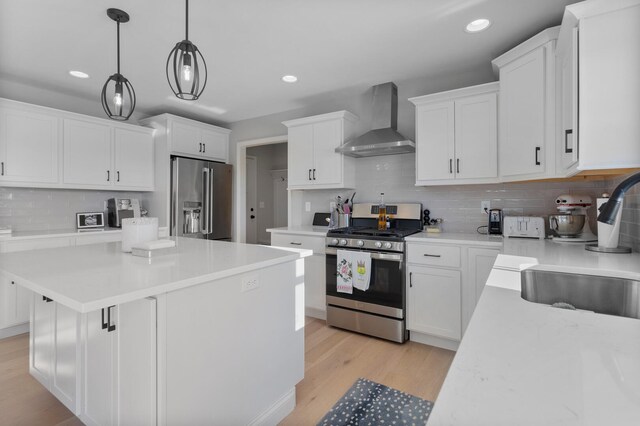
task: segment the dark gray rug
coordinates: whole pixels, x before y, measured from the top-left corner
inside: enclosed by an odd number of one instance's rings
[[[425,425],[433,407],[434,403],[366,379],[359,378],[345,394],[319,422],[317,426],[331,426],[354,425],[360,426],[397,425]]]

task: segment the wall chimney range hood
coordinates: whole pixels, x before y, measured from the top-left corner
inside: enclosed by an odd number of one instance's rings
[[[334,151],[355,158],[385,155],[411,153],[415,152],[415,143],[397,132],[397,86],[391,82],[373,86],[373,109],[372,130],[356,138],[346,142]]]

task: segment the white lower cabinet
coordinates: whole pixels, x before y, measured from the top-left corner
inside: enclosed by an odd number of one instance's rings
[[[0,329],[13,326],[24,323],[29,322],[29,316],[30,292],[12,280],[0,276]]]
[[[411,340],[448,349],[455,350],[467,327],[496,258],[501,248],[475,247],[471,245],[428,242],[424,243],[410,242],[407,245],[407,328],[411,333]]]
[[[407,328],[412,331],[416,331],[435,336],[459,341],[461,337],[461,271],[419,266],[409,266],[409,290],[407,296]]]
[[[81,420],[88,425],[112,425],[131,424],[148,425],[156,423],[156,300],[148,298],[88,313],[84,316],[82,325],[83,345],[83,396]]]

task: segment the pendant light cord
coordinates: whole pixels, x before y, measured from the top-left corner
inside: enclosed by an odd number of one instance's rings
[[[185,24],[186,32],[185,39],[188,40],[189,22],[188,17],[189,19],[189,1],[187,0],[185,0],[186,6],[186,13],[185,18],[186,26]]]
[[[117,73],[120,74],[120,23],[121,22],[117,21]]]

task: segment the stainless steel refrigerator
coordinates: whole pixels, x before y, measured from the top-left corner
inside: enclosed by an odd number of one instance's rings
[[[180,157],[171,157],[171,235],[205,239],[230,241],[231,237],[232,205],[232,166],[226,164]]]

